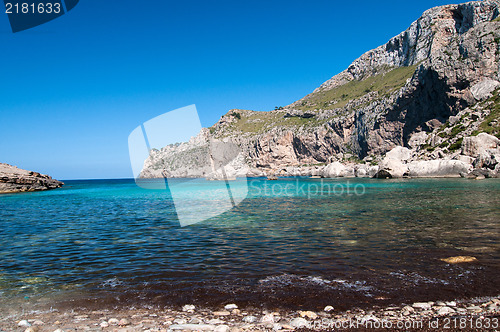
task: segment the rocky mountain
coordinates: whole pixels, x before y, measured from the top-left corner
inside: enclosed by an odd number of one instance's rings
[[[152,151],[142,172],[142,177],[177,176],[205,176],[215,171],[213,167],[202,169],[192,159],[173,170],[171,161],[187,153],[198,155],[193,151],[203,145],[206,149],[214,141],[233,144],[239,147],[238,158],[233,162],[231,174],[236,176],[264,174],[342,176],[455,176],[473,174],[484,176],[498,176],[500,153],[498,142],[500,135],[500,78],[499,74],[500,38],[499,1],[486,0],[438,7],[428,10],[406,30],[383,45],[362,55],[345,70],[324,83],[307,96],[287,106],[268,112],[258,112],[246,110],[231,110],[214,125],[189,142]],[[211,153],[209,148],[203,151],[205,167]]]
[[[59,188],[63,186],[64,183],[51,178],[50,176],[17,168],[17,167],[2,163],[0,163],[0,194],[5,193],[12,193],[23,192],[40,191]]]

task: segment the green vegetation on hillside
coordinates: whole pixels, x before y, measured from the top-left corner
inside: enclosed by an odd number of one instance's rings
[[[500,89],[494,90],[494,92],[492,97],[487,100],[487,103],[489,103],[490,113],[480,125],[477,133],[484,132],[497,137],[500,138]]]
[[[314,109],[329,109],[340,108],[346,105],[348,101],[357,99],[373,91],[377,91],[380,99],[386,97],[392,92],[404,86],[408,78],[412,76],[416,69],[417,65],[412,66],[397,68],[390,70],[390,68],[385,68],[384,72],[365,79],[360,81],[353,81],[346,84],[330,90],[321,91],[308,95],[303,105],[295,108],[305,111],[310,111]],[[320,120],[315,117],[286,116],[287,112],[280,107],[276,107],[274,111],[268,112],[244,111],[238,112],[234,111],[226,116],[233,116],[236,121],[231,121],[222,136],[226,136],[236,133],[243,133],[261,134],[274,128],[309,128],[323,126],[328,120]],[[216,127],[211,127],[210,132],[215,133]]]
[[[380,96],[385,96],[394,91],[404,86],[408,78],[411,78],[416,69],[417,65],[412,66],[396,68],[387,72],[370,77],[360,81],[352,81],[348,83],[330,90],[323,90],[309,94],[298,108],[302,110],[327,109],[339,108],[343,107],[351,100],[357,99],[373,91],[377,91]]]
[[[262,112],[257,112],[247,112],[240,114],[240,117],[237,117],[238,120],[230,124],[228,134],[237,132],[244,133],[254,133],[259,134],[277,127],[288,127],[286,128],[307,126],[312,127],[321,125],[325,121],[320,121],[314,118],[290,117],[285,117],[286,112],[282,111]]]

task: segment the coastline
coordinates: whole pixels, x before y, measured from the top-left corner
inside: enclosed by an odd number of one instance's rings
[[[9,315],[0,319],[0,331],[21,331],[30,332],[82,330],[87,331],[216,331],[220,332],[267,331],[277,330],[290,331],[371,330],[422,330],[435,331],[458,330],[498,330],[500,323],[500,296],[465,300],[420,302],[395,306],[354,309],[341,312],[330,306],[325,307],[323,311],[312,311],[305,309],[297,311],[275,310],[267,310],[251,308],[241,308],[232,303],[217,308],[209,309],[190,304],[185,305],[181,308],[163,307],[144,307],[140,308],[130,307],[93,309],[78,307],[62,310],[51,308],[47,310],[37,310]]]

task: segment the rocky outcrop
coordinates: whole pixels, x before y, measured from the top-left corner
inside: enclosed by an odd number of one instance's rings
[[[187,142],[167,146],[159,150],[152,150],[139,177],[146,178],[194,178],[221,179],[241,177],[246,177],[265,176],[263,172],[249,166],[239,146],[229,141],[224,141],[211,138],[206,129],[201,131],[198,135]]]
[[[378,164],[378,171],[388,172],[392,177],[413,176],[457,176],[458,172],[467,172],[469,164],[478,169],[487,168],[494,172],[499,158],[485,150],[480,159],[477,154],[461,153],[462,144],[467,151],[468,137],[476,137],[481,131],[500,138],[500,79],[499,75],[500,39],[499,1],[474,1],[462,4],[437,7],[427,11],[406,30],[383,45],[366,53],[352,63],[347,69],[324,83],[310,94],[287,106],[268,112],[258,112],[234,109],[223,116],[214,126],[204,131],[207,140],[214,140],[237,145],[240,149],[231,174],[245,174],[333,176],[374,176],[372,166]],[[152,151],[141,175],[145,177],[172,176],[208,176],[212,171],[206,149],[200,154],[203,145],[191,142]],[[395,147],[407,148],[396,152],[412,154],[404,158],[392,155]],[[423,163],[408,165],[418,160]]]
[[[399,146],[388,152],[380,164],[380,174],[374,177],[381,178],[392,177],[470,177],[475,178],[479,176],[490,177],[500,177],[500,140],[494,136],[484,133],[480,133],[479,135],[471,137],[465,137],[462,142],[460,154],[456,154],[452,159],[420,160],[418,154],[413,150]]]
[[[23,192],[40,191],[59,188],[62,187],[64,183],[51,178],[50,176],[17,168],[17,167],[2,163],[0,163],[0,194],[5,193],[12,193]]]

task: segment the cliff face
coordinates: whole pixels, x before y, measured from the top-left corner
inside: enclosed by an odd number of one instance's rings
[[[463,4],[438,7],[428,10],[406,30],[383,45],[364,54],[341,73],[324,83],[310,94],[286,107],[268,112],[257,112],[242,110],[232,110],[222,117],[206,134],[206,138],[232,142],[241,148],[241,158],[251,167],[270,173],[284,172],[290,174],[290,167],[302,167],[335,162],[364,161],[373,163],[380,161],[387,152],[400,145],[412,149],[414,157],[422,160],[456,158],[464,137],[476,135],[483,131],[498,136],[500,132],[498,122],[499,55],[500,30],[499,3],[495,1],[475,1]],[[168,165],[161,161],[162,150],[151,155],[146,164],[144,175],[153,167],[167,169]]]
[[[59,188],[62,187],[63,183],[54,179],[49,176],[38,173],[17,168],[17,167],[2,163],[0,163],[0,194],[5,193],[12,193],[23,192],[40,191]]]

